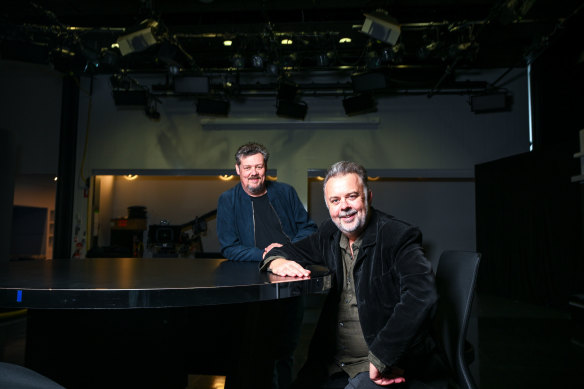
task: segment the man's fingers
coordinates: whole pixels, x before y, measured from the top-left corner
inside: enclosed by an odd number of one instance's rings
[[[310,275],[310,271],[304,268],[297,263],[293,261],[283,260],[283,262],[279,258],[277,263],[273,263],[270,269],[274,274],[282,276],[306,277]]]

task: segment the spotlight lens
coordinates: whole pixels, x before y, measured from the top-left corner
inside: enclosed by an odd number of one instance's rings
[[[233,42],[230,40],[225,40],[223,43],[224,46],[231,46]]]
[[[263,59],[261,56],[257,55],[256,55],[252,57],[252,66],[256,68],[262,68],[263,66]]]

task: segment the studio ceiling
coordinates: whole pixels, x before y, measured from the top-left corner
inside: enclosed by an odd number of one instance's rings
[[[448,86],[448,81],[457,70],[524,67],[554,43],[575,37],[564,34],[567,25],[582,12],[582,0],[389,0],[385,1],[317,0],[272,1],[266,0],[114,1],[110,0],[73,1],[43,0],[36,1],[4,0],[0,6],[0,58],[52,63],[57,69],[76,73],[157,72],[173,71],[184,74],[242,75],[261,72],[314,75],[325,72],[391,72],[395,81],[403,88],[409,85],[427,88],[432,85]],[[361,31],[365,15],[376,13],[394,19],[401,29],[398,40],[393,44],[379,40]],[[122,37],[149,27],[156,42],[146,48],[123,56],[110,46]],[[281,45],[281,39],[291,39],[292,45]],[[339,44],[340,38],[352,38],[350,43]],[[228,48],[223,43],[227,38],[233,42]]]

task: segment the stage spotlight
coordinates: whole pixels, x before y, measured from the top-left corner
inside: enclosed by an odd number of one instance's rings
[[[346,115],[351,116],[373,112],[377,112],[376,102],[371,94],[363,94],[352,97],[346,98],[343,101],[343,105]]]
[[[271,62],[267,64],[266,69],[267,73],[273,75],[278,75],[279,73],[280,67],[278,62]]]
[[[382,63],[382,59],[378,53],[374,51],[370,51],[366,53],[366,67],[369,69],[376,69],[380,67]]]
[[[382,50],[381,57],[383,62],[396,64],[397,63],[401,63],[403,59],[403,44],[398,44],[390,47],[386,47]]]
[[[278,85],[278,89],[277,100],[283,100],[292,101],[296,99],[299,90],[299,86],[295,83],[289,80],[282,80]]]
[[[494,93],[488,93],[480,95],[470,96],[471,111],[476,114],[481,113],[510,111],[512,103],[512,96],[511,96],[504,92],[498,92]]]
[[[265,60],[264,57],[266,57],[262,54],[256,54],[251,57],[251,61],[252,67],[257,68],[255,69],[260,69],[264,67]]]
[[[329,52],[324,52],[317,55],[316,61],[318,66],[323,67],[329,66],[331,63],[335,58],[335,53],[331,51],[327,51]]]
[[[101,65],[105,71],[115,71],[119,70],[120,56],[119,52],[116,51],[109,48],[102,48],[100,52],[100,61],[99,59]]]
[[[228,101],[215,99],[203,98],[199,98],[196,104],[197,112],[199,115],[220,116],[227,116],[229,112],[230,106],[230,102]]]
[[[282,66],[286,68],[290,68],[294,66],[295,66],[298,61],[298,54],[294,53],[292,53],[282,58]]]
[[[234,68],[240,69],[244,68],[245,64],[245,58],[240,54],[234,54],[231,60]]]
[[[279,100],[278,103],[276,115],[281,117],[285,117],[287,118],[304,120],[307,112],[307,107],[306,103],[302,102],[297,103],[292,101],[284,100]]]
[[[155,44],[158,42],[154,34],[154,32],[158,25],[158,22],[151,20],[147,20],[141,23],[138,30],[122,36],[117,39],[117,44],[122,55],[124,56],[134,52],[142,51]]]
[[[360,31],[380,41],[395,45],[401,33],[401,27],[395,19],[382,12],[376,12],[369,14],[363,14],[366,18]]]

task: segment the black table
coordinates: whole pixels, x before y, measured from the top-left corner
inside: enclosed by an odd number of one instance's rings
[[[18,261],[0,264],[0,308],[28,308],[26,358],[27,366],[58,381],[71,389],[99,387],[185,388],[186,373],[194,367],[204,374],[207,368],[235,362],[232,378],[228,377],[229,387],[247,387],[258,382],[258,376],[268,372],[261,341],[271,329],[258,321],[257,311],[266,311],[261,304],[274,304],[292,297],[329,292],[332,277],[326,268],[312,268],[312,277],[304,279],[281,277],[259,272],[257,263],[233,262],[222,259],[148,258],[91,258]]]

